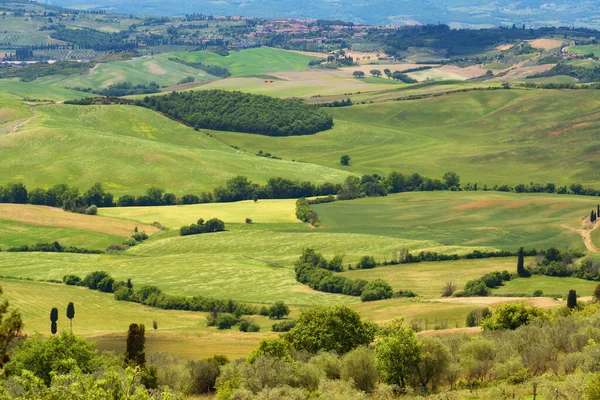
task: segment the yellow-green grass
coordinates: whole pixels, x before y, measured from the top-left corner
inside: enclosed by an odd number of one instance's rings
[[[492,63],[491,63],[483,65],[482,66],[483,69],[496,70],[502,70],[510,68],[513,65],[511,64],[499,62],[494,62]]]
[[[584,55],[592,53],[596,56],[600,56],[600,45],[580,45],[576,46],[570,46],[567,51],[580,55]]]
[[[562,296],[566,296],[570,290],[576,290],[579,296],[592,296],[595,288],[599,284],[597,282],[574,278],[539,276],[534,276],[527,279],[523,278],[515,279],[505,283],[505,285],[497,289],[492,290],[493,294],[501,295],[513,293],[526,293],[531,295],[537,290],[542,290],[545,296],[551,295]]]
[[[155,82],[160,86],[170,86],[178,83],[184,78],[192,76],[198,82],[216,79],[215,77],[208,74],[201,70],[170,61],[165,58],[148,56],[125,61],[117,61],[99,64],[92,72],[83,75],[63,76],[54,76],[38,79],[39,83],[69,87],[76,87],[102,89],[114,84],[126,82],[130,82],[135,85],[142,84],[147,85],[151,82]]]
[[[0,135],[7,133],[13,130],[13,127],[21,121],[24,121],[32,115],[29,109],[30,106],[26,105],[20,100],[0,99]]]
[[[59,208],[32,205],[12,204],[0,204],[0,221],[12,222],[42,226],[80,230],[99,233],[116,236],[127,237],[131,235],[136,227],[146,232],[150,235],[159,231],[159,229],[155,227],[147,225],[142,225],[129,221],[106,217],[89,215],[67,212]]]
[[[22,82],[18,80],[10,79],[0,79],[0,99],[25,99],[42,100],[59,101],[76,99],[90,96],[90,94],[47,84],[35,81],[31,82]]]
[[[597,203],[595,197],[548,194],[522,194],[478,191],[480,192],[418,192],[404,193],[377,198],[369,198],[316,205],[312,208],[317,212],[323,225],[322,231],[334,233],[358,233],[401,238],[408,240],[431,240],[447,246],[496,248],[514,251],[521,247],[541,249],[553,246],[585,249],[580,235],[561,226],[565,224],[578,228]]]
[[[23,245],[32,245],[38,243],[49,243],[57,241],[63,246],[71,246],[82,247],[88,249],[105,250],[109,245],[123,242],[123,237],[119,236],[87,231],[80,229],[69,229],[20,223],[12,221],[0,220],[0,249],[6,250],[10,247],[15,247]]]
[[[466,80],[466,78],[456,74],[447,71],[443,71],[437,68],[433,68],[427,70],[419,71],[408,74],[410,77],[420,82],[427,81],[439,81],[450,80],[454,81],[459,80]]]
[[[156,309],[133,303],[116,301],[111,294],[106,294],[84,288],[39,282],[2,279],[0,283],[10,304],[21,312],[25,325],[25,333],[30,334],[38,332],[45,335],[49,335],[49,322],[48,317],[51,307],[59,308],[59,330],[69,330],[69,321],[65,315],[67,303],[73,302],[76,310],[73,326],[73,333],[93,339],[101,350],[124,351],[126,334],[129,324],[134,323],[143,323],[146,327],[146,352],[167,351],[184,359],[201,359],[217,354],[224,354],[231,358],[245,357],[256,346],[261,338],[274,335],[268,332],[273,322],[264,317],[252,317],[261,327],[262,333],[244,333],[237,331],[220,331],[215,328],[206,326],[206,313]],[[158,331],[152,331],[152,324],[155,319],[158,323]]]
[[[295,180],[309,180],[315,182],[341,182],[349,173],[344,171],[312,164],[291,161],[293,157],[288,160],[273,160],[236,150],[201,132],[186,127],[147,109],[131,106],[92,106],[50,105],[35,108],[38,116],[20,128],[18,132],[0,137],[0,149],[7,155],[0,158],[0,184],[15,182],[24,183],[30,189],[64,183],[86,190],[95,182],[100,182],[115,195],[143,193],[148,186],[157,185],[179,195],[209,191],[218,186],[222,186],[230,178],[241,174],[247,176],[254,181],[264,183],[270,178],[280,176]]]
[[[250,218],[254,224],[277,223],[299,223],[295,215],[295,206],[296,200],[292,199],[285,200],[274,200],[246,201],[231,203],[220,203],[156,207],[130,207],[104,208],[99,210],[100,215],[137,221],[144,223],[151,224],[156,221],[169,228],[177,228],[194,223],[200,218],[207,220],[211,218],[218,218],[227,223],[245,223],[246,218]]]
[[[230,144],[254,152],[260,149],[287,159],[291,158],[338,168],[340,156],[346,153],[352,157],[351,166],[345,170],[357,173],[375,173],[386,174],[391,170],[398,170],[408,173],[418,172],[424,175],[439,178],[446,170],[456,171],[464,182],[470,181],[488,185],[539,182],[553,182],[560,185],[577,182],[600,187],[600,181],[594,171],[600,168],[600,162],[596,156],[599,140],[594,130],[599,118],[600,94],[594,91],[554,91],[498,90],[460,93],[419,100],[360,105],[329,110],[334,117],[335,125],[333,129],[308,137],[257,137],[228,132],[214,132],[215,136]]]
[[[228,68],[233,76],[252,75],[277,72],[282,71],[289,71],[307,69],[310,61],[317,58],[289,51],[265,47],[260,47],[236,52],[232,52],[227,56],[221,56],[215,53],[202,51],[167,53],[159,56],[165,58],[173,57],[192,62],[201,62],[205,64],[219,66]]]
[[[440,297],[445,282],[454,282],[460,290],[466,282],[494,271],[503,271],[516,272],[516,257],[486,259],[450,261],[446,262],[428,262],[381,267],[370,270],[358,270],[348,271],[340,274],[349,278],[370,280],[382,279],[390,283],[394,290],[411,290],[421,296],[428,298]]]

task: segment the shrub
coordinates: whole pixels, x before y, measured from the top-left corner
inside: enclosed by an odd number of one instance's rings
[[[269,310],[266,306],[262,306],[260,309],[258,314],[262,316],[268,316],[269,314]]]
[[[239,322],[238,321],[238,320],[234,315],[230,314],[221,314],[216,317],[215,324],[216,327],[221,330],[230,329]]]
[[[358,269],[370,269],[375,268],[377,264],[376,263],[374,257],[370,256],[362,256],[360,260],[356,265],[357,270]]]
[[[190,394],[202,394],[214,391],[215,385],[220,372],[218,363],[202,360],[200,361],[189,361],[190,384],[189,389]]]
[[[276,301],[269,309],[269,314],[268,314],[270,319],[280,319],[284,317],[285,316],[289,315],[290,311],[289,307],[283,302],[281,301]]]
[[[98,211],[98,207],[95,205],[91,205],[91,206],[85,209],[84,213],[88,215],[97,215]]]
[[[317,366],[324,371],[328,379],[339,379],[341,376],[341,368],[342,366],[341,361],[337,355],[333,353],[326,352],[322,352],[310,359],[309,363]]]
[[[272,339],[263,339],[259,342],[259,346],[253,350],[247,359],[249,363],[253,363],[260,358],[267,357],[287,360],[291,360],[291,356],[290,353],[291,347],[289,343],[283,339],[279,338]]]
[[[77,286],[80,285],[81,281],[82,281],[80,277],[75,275],[65,275],[63,278],[63,282],[67,285],[73,286]]]
[[[274,332],[287,332],[294,328],[296,324],[296,322],[292,320],[288,321],[284,321],[274,324],[273,323],[272,330]]]
[[[246,218],[245,221],[246,224],[251,224],[253,223],[252,219],[248,218]]]
[[[543,295],[543,291],[538,289],[533,292],[533,297],[542,297]]]
[[[344,356],[342,360],[341,375],[342,380],[353,381],[358,389],[369,392],[375,388],[378,380],[378,373],[374,353],[366,347],[360,347],[353,350]]]
[[[365,286],[362,292],[361,297],[361,301],[365,302],[369,301],[373,301],[392,298],[394,294],[392,289],[390,285],[386,282],[382,280],[378,279],[370,282]]]
[[[483,329],[489,331],[501,330],[503,329],[514,330],[521,326],[529,323],[534,320],[541,319],[548,319],[548,315],[540,308],[527,306],[523,303],[516,304],[514,303],[507,303],[499,306],[492,315],[484,320],[482,324]]]
[[[466,283],[464,289],[464,295],[469,297],[482,296],[488,296],[489,293],[486,284],[481,280],[471,280]]]
[[[89,274],[84,278],[82,282],[82,286],[85,286],[93,290],[97,290],[98,288],[99,283],[104,279],[108,277],[109,277],[108,273],[104,271],[96,271]],[[112,287],[112,282],[111,284],[111,289]]]
[[[410,290],[398,290],[398,291],[394,293],[393,297],[398,298],[412,298],[417,297],[417,294]]]
[[[115,282],[113,278],[109,276],[107,276],[101,280],[97,285],[97,289],[102,292],[107,293],[113,293],[113,286],[114,282]]]
[[[455,292],[457,288],[457,286],[454,282],[450,281],[445,283],[443,288],[442,291],[442,297],[448,297],[452,296]]]
[[[244,318],[240,320],[239,326],[239,330],[242,332],[259,332],[260,328],[258,324],[252,320],[248,318]]]

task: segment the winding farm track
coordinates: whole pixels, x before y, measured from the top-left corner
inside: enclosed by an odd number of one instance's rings
[[[591,229],[578,229],[570,226],[566,224],[562,224],[561,227],[565,228],[574,232],[579,233],[582,237],[585,245],[588,250],[595,253],[600,253],[600,249],[595,246],[592,240],[591,233],[600,227],[600,221],[597,221],[592,227]]]
[[[14,133],[18,131],[22,126],[28,123],[33,119],[38,117],[38,113],[35,110],[35,106],[30,107],[30,109],[32,113],[32,116],[25,120],[23,120],[15,124],[9,129],[8,133]]]

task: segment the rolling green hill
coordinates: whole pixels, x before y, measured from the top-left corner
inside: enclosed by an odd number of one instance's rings
[[[308,62],[316,58],[288,51],[265,47],[260,47],[236,52],[232,52],[227,56],[222,56],[212,52],[202,51],[167,53],[159,56],[166,59],[170,57],[178,58],[185,61],[192,62],[199,62],[210,65],[214,65],[227,68],[233,76],[252,75],[262,74],[283,71],[290,71],[308,69]]]
[[[359,174],[375,173],[388,174],[392,169],[439,178],[447,170],[456,171],[464,182],[476,182],[487,185],[538,182],[564,184],[578,182],[600,188],[600,177],[596,172],[600,167],[596,154],[600,142],[594,130],[599,118],[600,93],[593,91],[552,91],[499,90],[451,94],[420,100],[359,105],[331,110],[336,125],[332,130],[309,137],[278,138],[258,137],[226,132],[214,132],[215,136],[229,144],[254,152],[261,149],[284,158],[290,158],[339,168],[340,155],[347,154],[352,157],[350,171]]]
[[[10,149],[9,156],[0,159],[0,168],[3,172],[0,178],[0,185],[12,182],[22,182],[32,189],[36,187],[47,187],[60,183],[66,183],[85,190],[95,182],[102,182],[115,196],[127,193],[139,194],[152,185],[157,185],[180,195],[207,191],[224,184],[226,180],[239,174],[245,175],[258,182],[265,182],[269,177],[282,176],[296,180],[327,181],[340,182],[349,174],[345,171],[288,160],[274,160],[238,151],[201,132],[195,131],[144,108],[129,106],[89,106],[50,105],[36,107],[35,111],[38,116],[21,127],[18,132],[0,137],[0,148]]]

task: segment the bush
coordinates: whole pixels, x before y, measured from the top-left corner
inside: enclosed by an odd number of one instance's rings
[[[253,223],[252,219],[248,218],[246,218],[245,221],[246,224],[251,224]]]
[[[287,332],[294,328],[296,324],[296,322],[292,320],[288,321],[284,321],[274,324],[273,323],[272,330],[274,332]]]
[[[538,289],[533,292],[533,297],[542,297],[543,295],[543,291]]]
[[[378,279],[370,282],[365,286],[361,295],[361,301],[365,302],[369,301],[373,301],[392,298],[394,294],[392,289],[390,285],[386,282],[382,280]]]
[[[67,285],[73,286],[77,286],[81,284],[81,279],[79,276],[73,275],[65,275],[63,278],[63,282]]]
[[[289,307],[283,302],[282,301],[278,301],[273,304],[269,309],[269,318],[272,319],[280,319],[284,317],[285,316],[289,315],[290,311]]]
[[[97,285],[97,289],[102,292],[107,293],[113,293],[113,286],[114,282],[115,282],[113,278],[109,276],[107,276],[101,280]]]
[[[220,374],[219,365],[213,362],[201,360],[202,361],[190,361],[189,366],[190,380],[189,393],[194,395],[208,393],[214,391],[217,378]]]
[[[370,392],[375,388],[378,380],[378,373],[374,354],[368,347],[360,347],[353,350],[343,357],[341,371],[341,379],[348,381],[352,381],[359,390]]]
[[[193,224],[189,226],[182,226],[180,229],[180,236],[194,235],[197,234],[210,233],[224,231],[225,229],[225,225],[223,221],[216,218],[214,218],[209,220],[205,223],[203,219],[199,219],[197,224]]]
[[[376,263],[374,257],[370,256],[363,256],[360,260],[356,265],[357,270],[358,269],[370,269],[375,268],[377,264]]]
[[[244,318],[240,320],[239,326],[239,330],[242,332],[259,332],[260,328],[258,324],[252,320],[248,318]]]
[[[97,215],[98,211],[98,209],[96,205],[93,205],[85,209],[84,213],[88,215]]]
[[[110,277],[107,272],[103,271],[96,271],[89,274],[84,278],[82,282],[81,281],[82,286],[85,286],[90,289],[94,290],[98,290],[98,286],[102,280],[103,280]],[[112,287],[112,282],[111,284],[111,289]]]
[[[485,283],[481,280],[471,280],[466,283],[464,289],[464,296],[471,297],[484,296],[488,296],[489,293],[488,288]]]
[[[514,330],[523,325],[526,325],[534,320],[540,319],[544,320],[548,319],[548,315],[541,309],[537,307],[532,307],[528,306],[523,303],[518,304],[512,303],[507,303],[499,306],[492,315],[484,320],[482,324],[483,329],[488,331],[503,330]]]
[[[341,361],[337,355],[333,353],[326,352],[322,352],[312,358],[309,363],[317,366],[324,371],[328,379],[339,379],[341,376],[341,368],[342,366]]]
[[[234,315],[230,314],[221,314],[216,317],[215,324],[216,327],[221,330],[230,329],[239,322],[238,321],[238,320]]]

